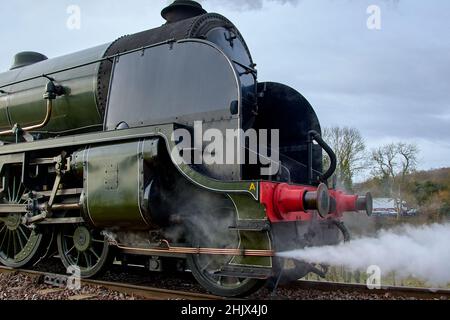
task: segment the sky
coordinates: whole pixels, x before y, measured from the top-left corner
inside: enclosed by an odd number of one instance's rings
[[[202,4],[206,10],[223,14],[235,23],[247,41],[258,69],[260,81],[273,81],[287,84],[302,93],[314,107],[323,126],[351,126],[360,130],[369,149],[388,143],[400,141],[417,144],[421,151],[419,158],[419,169],[430,169],[450,166],[450,1],[445,0],[236,0],[202,0]],[[39,51],[51,58],[112,41],[121,36],[156,27],[164,23],[159,11],[171,1],[163,0],[140,0],[118,1],[96,0],[18,0],[9,2],[0,12],[0,25],[3,31],[0,49],[0,70],[6,70],[10,67],[13,55],[21,51]],[[73,29],[66,25],[73,11],[67,10],[74,5],[80,9],[80,29]],[[373,4],[380,9],[379,29],[368,29],[367,20],[373,21],[373,11],[367,11]]]

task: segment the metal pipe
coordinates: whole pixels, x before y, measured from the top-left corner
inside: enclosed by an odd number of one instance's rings
[[[309,135],[308,133],[308,169],[307,167],[308,173],[308,183],[312,185],[313,183],[313,140],[310,133]]]
[[[325,182],[333,175],[336,170],[337,166],[337,159],[336,155],[329,145],[322,139],[320,134],[313,130],[309,132],[309,136],[317,142],[325,151],[328,155],[330,159],[331,165],[330,163],[330,168],[324,173],[320,176],[320,181]],[[312,150],[311,150],[311,154],[308,156],[312,156]],[[311,143],[311,147],[312,149],[312,141]],[[312,165],[311,168],[312,170]]]
[[[341,232],[342,233],[344,238],[344,242],[348,242],[351,240],[351,236],[349,231],[348,229],[343,222],[335,220],[333,220],[333,222]]]
[[[74,210],[79,210],[81,207],[82,206],[78,203],[72,203],[70,204],[53,204],[50,208],[50,210],[55,211],[60,211],[69,210],[67,211]]]
[[[9,135],[15,134],[14,133],[14,128],[12,129],[7,130],[3,131],[0,131],[0,136]]]
[[[53,106],[53,101],[52,99],[48,99],[47,102],[46,115],[44,119],[41,123],[23,128],[21,129],[24,131],[29,131],[39,129],[44,127],[47,125],[51,118]]]
[[[46,126],[50,120],[51,118],[53,106],[53,100],[48,98],[47,103],[46,114],[44,119],[41,123],[34,125],[22,128],[20,128],[20,130],[25,131],[30,131],[42,128]],[[15,126],[14,128],[8,130],[2,131],[0,131],[0,136],[15,134],[15,130],[19,129]]]
[[[208,248],[177,247],[171,247],[166,243],[167,247],[149,248],[139,248],[129,247],[121,245],[114,241],[110,241],[110,244],[115,246],[119,249],[128,251],[132,251],[137,253],[142,252],[140,253],[154,254],[154,255],[171,253],[174,254],[187,254],[198,255],[202,254],[207,255],[216,255],[239,256],[269,257],[276,256],[273,250],[260,250],[238,249],[230,249]]]

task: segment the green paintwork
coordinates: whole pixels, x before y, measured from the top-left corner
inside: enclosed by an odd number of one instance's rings
[[[9,154],[26,152],[57,148],[74,147],[84,147],[88,145],[110,143],[114,143],[122,141],[161,136],[166,143],[169,152],[175,145],[170,138],[175,128],[174,124],[162,125],[111,131],[91,133],[38,141],[7,145],[0,147],[0,156]],[[184,176],[194,183],[212,191],[228,193],[243,193],[251,195],[255,200],[259,200],[259,185],[257,181],[235,181],[229,182],[212,179],[200,174],[187,165],[176,166]]]
[[[191,166],[181,163],[183,164],[177,165],[177,166],[182,173],[192,182],[200,186],[208,189],[212,191],[225,192],[240,192],[250,194],[255,200],[259,200],[259,184],[255,181],[236,181],[230,182],[212,179],[195,171]],[[165,126],[161,126],[158,130],[159,134],[164,137],[169,151],[170,152],[176,148],[176,144],[170,138],[175,127]]]
[[[38,131],[61,132],[96,125],[102,125],[103,118],[97,107],[97,81],[99,62],[89,65],[51,75],[57,84],[62,85],[66,90],[66,94],[55,100],[51,119],[47,126]],[[0,94],[0,130],[10,129],[16,123],[23,127],[40,123],[45,118],[46,110],[46,102],[43,98],[45,86],[49,80],[43,77],[13,85],[2,89],[9,94]],[[108,46],[108,44],[65,56],[43,61],[29,66],[9,71],[0,75],[0,86],[25,79],[55,72],[55,71],[91,62],[102,58]]]
[[[138,173],[138,167],[142,160],[138,153],[139,141],[146,139],[160,138],[164,140],[169,151],[175,146],[170,138],[176,126],[171,124],[104,132],[92,133],[5,146],[0,147],[0,167],[2,160],[1,156],[13,153],[20,153],[46,149],[61,149],[67,147],[87,148],[72,155],[72,169],[84,174],[86,179],[84,201],[85,208],[89,208],[89,213],[96,224],[116,226],[123,225],[129,225],[137,223],[145,227],[146,225],[139,211],[139,198],[142,193],[140,176],[143,173]],[[190,181],[196,185],[212,192],[227,194],[233,201],[236,207],[239,221],[248,219],[266,221],[265,209],[259,202],[259,181],[233,181],[229,182],[214,180],[197,172],[187,165],[176,165],[179,171]],[[271,250],[270,234],[266,232],[240,230],[240,249],[252,249]],[[263,267],[272,267],[272,259],[268,257],[234,257],[233,264]],[[105,190],[105,178],[112,179],[105,172],[108,163],[118,170],[117,190]],[[144,148],[144,159],[153,156],[157,153],[147,143]]]
[[[245,194],[229,194],[230,197],[235,205],[239,220],[259,220],[266,221],[267,219],[264,206],[247,195]],[[248,249],[271,250],[272,248],[269,232],[244,231],[240,230],[240,249]],[[269,257],[235,257],[230,264],[239,265],[246,265],[259,266],[272,267],[272,259]]]
[[[143,205],[144,171],[144,161],[149,161],[157,155],[157,139],[147,139],[115,144],[91,147],[73,155],[73,162],[76,168],[83,167],[84,182],[83,191],[83,210],[96,227],[117,227],[148,228],[147,214],[146,209]]]
[[[8,117],[7,112],[8,99],[8,95],[0,93],[0,126],[2,129],[3,130],[10,129]],[[9,90],[9,88],[6,88],[6,90]]]

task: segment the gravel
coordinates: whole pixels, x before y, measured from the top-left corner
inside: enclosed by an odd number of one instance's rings
[[[56,288],[42,283],[38,277],[33,277],[15,272],[0,274],[0,300],[10,299],[29,300],[136,300],[141,298],[139,297],[112,291],[102,287],[90,285],[83,285],[81,289],[76,291]],[[196,281],[190,273],[152,273],[141,267],[129,267],[125,268],[119,265],[115,265],[97,280],[124,283],[142,286],[155,287],[163,289],[185,291],[195,293],[208,294]],[[413,297],[392,295],[388,293],[376,293],[345,290],[328,291],[317,289],[296,288],[291,286],[280,286],[274,294],[265,287],[249,297],[252,300],[417,300]],[[64,274],[64,268],[55,260],[49,260],[40,265],[36,270]],[[446,299],[444,296],[439,299]]]
[[[250,297],[251,299],[260,300],[266,300],[270,299],[277,300],[407,300],[407,297],[391,297],[382,295],[374,294],[369,294],[354,292],[343,291],[339,290],[330,292],[318,290],[292,289],[280,288],[277,290],[275,295],[271,292],[265,288]]]
[[[139,298],[118,292],[113,291],[97,286],[83,285],[80,290],[72,290],[56,288],[48,285],[42,284],[39,277],[30,276],[18,273],[19,272],[13,272],[9,273],[0,273],[0,300],[135,300]]]

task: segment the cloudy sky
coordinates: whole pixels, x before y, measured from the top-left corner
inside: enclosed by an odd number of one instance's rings
[[[221,13],[230,18],[240,29],[247,41],[257,63],[260,79],[286,83],[300,91],[314,106],[324,126],[354,126],[360,130],[370,148],[393,141],[415,142],[421,148],[420,169],[450,166],[450,4],[448,0],[260,0],[203,0],[203,5],[207,10]],[[111,41],[122,35],[136,32],[160,25],[164,22],[159,12],[170,0],[131,0],[127,1],[89,0],[19,0],[10,2],[0,10],[0,22],[3,31],[0,49],[0,70],[8,70],[14,53],[27,50],[39,51],[50,57],[54,57]],[[370,30],[367,27],[369,5],[377,5],[381,10],[381,30]],[[81,10],[81,27],[78,31],[67,28],[69,5],[77,5]]]

